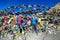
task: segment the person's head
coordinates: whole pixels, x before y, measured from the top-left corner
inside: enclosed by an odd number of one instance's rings
[[[36,17],[35,16],[35,14],[32,14],[32,18]]]
[[[18,25],[16,23],[15,28],[18,28]]]

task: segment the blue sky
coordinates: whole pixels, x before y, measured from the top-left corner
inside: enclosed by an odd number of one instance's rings
[[[8,7],[14,5],[16,5],[21,4],[19,5],[26,4],[33,4],[31,5],[36,4],[47,6],[53,7],[55,5],[59,2],[60,2],[60,0],[0,0],[0,10],[2,10]]]

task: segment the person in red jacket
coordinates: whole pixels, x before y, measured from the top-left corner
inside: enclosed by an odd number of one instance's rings
[[[20,30],[20,33],[22,33],[22,29],[21,24],[22,26],[22,19],[20,14],[18,17],[18,26]]]
[[[8,16],[4,16],[5,21],[8,22],[9,21]]]

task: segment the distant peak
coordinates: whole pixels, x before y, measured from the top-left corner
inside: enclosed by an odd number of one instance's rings
[[[59,3],[56,4],[59,5],[60,5],[60,1]]]

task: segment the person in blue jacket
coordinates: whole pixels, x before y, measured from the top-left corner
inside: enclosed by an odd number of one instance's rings
[[[33,30],[34,31],[37,33],[38,33],[37,28],[37,26],[38,18],[33,15],[32,22],[31,22]]]

